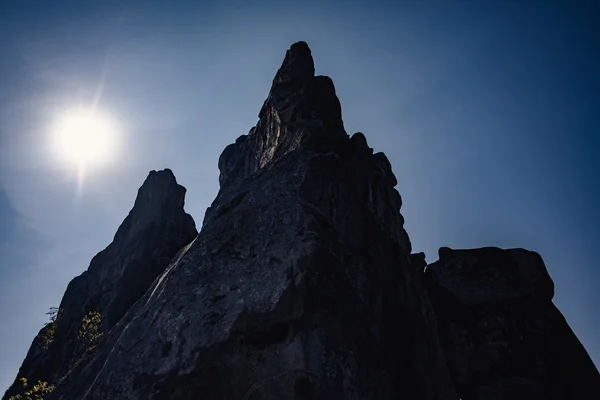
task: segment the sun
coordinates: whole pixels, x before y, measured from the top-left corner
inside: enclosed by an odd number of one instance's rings
[[[80,168],[98,167],[111,161],[115,153],[118,140],[117,131],[113,121],[107,116],[96,111],[76,110],[65,113],[58,118],[52,136],[52,146],[55,154],[61,161],[75,165]]]

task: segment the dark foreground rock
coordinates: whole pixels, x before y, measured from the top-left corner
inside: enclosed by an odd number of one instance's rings
[[[314,75],[313,61],[308,46],[301,41],[289,49],[259,116],[257,126],[224,150],[219,161],[221,190],[207,213],[199,237],[183,250],[98,349],[93,360],[79,367],[69,382],[59,386],[50,399],[394,399],[406,396],[413,399],[457,399],[438,340],[434,314],[421,284],[419,269],[411,264],[411,246],[400,214],[401,200],[390,164],[382,153],[373,154],[362,133],[349,138],[342,125],[341,110],[331,79]]]
[[[440,249],[438,261],[428,266],[425,275],[425,281],[436,310],[440,332],[446,356],[460,395],[464,399],[484,400],[507,399],[600,399],[600,375],[585,350],[553,303],[554,285],[541,258],[537,253],[520,249],[503,250],[491,247],[471,250]]]
[[[152,171],[139,190],[134,206],[119,228],[111,244],[93,258],[87,271],[70,282],[60,305],[61,315],[56,324],[54,339],[47,349],[42,348],[41,337],[46,335],[47,328],[43,328],[34,340],[16,378],[26,377],[31,384],[41,381],[57,384],[69,377],[70,371],[90,355],[87,351],[91,344],[78,338],[83,317],[90,311],[97,311],[101,317],[100,334],[107,334],[131,307],[146,291],[181,247],[191,242],[197,234],[194,221],[183,209],[186,188],[178,185],[172,172],[168,169],[163,171]],[[6,393],[5,398],[20,392],[23,386],[16,380]]]

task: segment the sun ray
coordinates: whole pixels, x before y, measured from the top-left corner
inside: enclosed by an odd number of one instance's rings
[[[94,99],[92,103],[91,110],[92,115],[96,113],[97,108],[103,93],[107,75],[106,58],[105,56],[104,66],[102,70],[101,76],[98,83],[95,94],[94,95]]]
[[[77,174],[77,199],[79,200],[81,197],[83,192],[83,188],[85,179],[85,163],[81,162],[78,169]]]

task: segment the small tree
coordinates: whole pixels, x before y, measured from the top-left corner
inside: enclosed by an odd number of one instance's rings
[[[50,345],[54,340],[56,328],[58,322],[62,316],[63,310],[62,308],[54,307],[50,307],[49,311],[45,314],[49,316],[49,322],[45,323],[44,327],[40,333],[39,338],[40,344],[43,350],[47,350]]]
[[[102,326],[102,321],[101,314],[96,311],[89,311],[82,319],[77,339],[78,339],[79,344],[74,350],[73,354],[77,361],[71,364],[66,374],[59,379],[58,380],[59,385],[71,372],[94,351],[99,341],[103,337]]]
[[[22,383],[24,392],[10,397],[9,400],[42,400],[50,393],[55,389],[55,385],[50,385],[46,382],[40,381],[36,384],[28,391],[28,383],[27,378],[23,377],[19,379]]]
[[[102,323],[101,318],[101,314],[96,311],[90,311],[83,317],[81,326],[79,332],[78,339],[83,341],[86,344],[92,346],[96,344],[104,334],[101,331]]]

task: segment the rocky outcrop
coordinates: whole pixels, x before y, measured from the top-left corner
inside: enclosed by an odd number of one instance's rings
[[[313,59],[305,42],[295,43],[288,51],[254,128],[225,149],[219,160],[221,190],[207,212],[199,237],[179,254],[139,302],[128,313],[98,349],[92,360],[76,369],[71,380],[59,386],[50,399],[393,399],[408,395],[414,399],[457,399],[438,339],[433,310],[422,287],[420,270],[411,263],[411,246],[400,214],[401,200],[389,162],[383,153],[374,154],[361,132],[349,137],[342,126],[341,109],[331,79],[314,75]]]
[[[111,244],[93,258],[87,271],[70,282],[60,304],[61,314],[56,323],[52,342],[44,350],[40,339],[49,335],[45,326],[34,340],[17,376],[27,378],[29,382],[43,381],[56,384],[67,378],[71,370],[87,358],[90,344],[78,339],[83,317],[90,311],[98,312],[101,317],[100,334],[107,334],[131,307],[147,290],[177,252],[197,236],[194,219],[183,211],[185,190],[183,186],[178,185],[172,172],[168,170],[152,171],[139,190],[134,206],[119,228]],[[6,393],[5,398],[18,392],[22,385],[16,381]]]
[[[460,396],[465,400],[524,399],[600,399],[600,377],[596,368],[558,309],[553,305],[554,286],[542,259],[537,253],[520,249],[503,250],[491,247],[471,250],[439,249],[439,261],[428,266],[425,273],[425,281],[436,310],[440,334],[448,362]]]
[[[168,171],[151,174],[139,193],[134,209],[118,231],[113,243],[93,260],[88,272],[71,282],[61,305],[66,310],[58,325],[56,341],[45,353],[33,345],[19,375],[47,380],[59,385],[45,400],[226,399],[393,399],[440,400],[598,398],[598,372],[552,302],[553,284],[538,254],[521,250],[482,249],[466,251],[440,250],[440,261],[427,267],[424,253],[413,253],[400,211],[402,201],[390,163],[383,153],[374,153],[362,132],[348,136],[344,129],[340,104],[331,78],[314,75],[314,63],[307,43],[297,42],[287,52],[253,128],[225,149],[219,158],[220,190],[206,213],[199,235],[183,209],[183,190]],[[89,309],[104,314],[103,338],[73,364],[72,345],[79,321]]]

